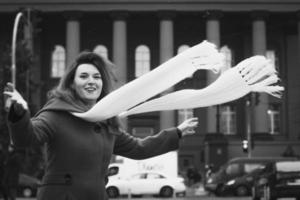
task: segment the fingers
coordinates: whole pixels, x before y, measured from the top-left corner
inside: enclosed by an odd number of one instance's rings
[[[9,98],[5,101],[7,101],[7,105],[11,105],[12,103],[16,103],[20,104],[23,108],[27,110],[28,108],[27,102],[24,100],[20,93],[16,90],[15,89],[13,84],[9,82],[6,85],[6,86],[4,90],[3,94],[7,96]]]
[[[187,135],[190,135],[196,133],[196,131],[194,130],[198,125],[199,124],[198,119],[197,117],[192,117],[194,118],[187,119],[186,122],[186,127],[184,131]]]
[[[5,87],[4,90],[3,94],[5,95],[12,96],[14,91],[14,85],[12,83],[8,82]]]
[[[6,85],[6,87],[10,90],[8,91],[13,91],[14,89],[14,84],[10,82],[9,81]]]
[[[6,92],[13,92],[14,90],[14,85],[12,83],[8,82],[5,87],[4,90]]]
[[[196,127],[197,126],[199,122],[198,123],[198,118],[196,117],[194,117],[187,120],[187,122],[189,127]]]

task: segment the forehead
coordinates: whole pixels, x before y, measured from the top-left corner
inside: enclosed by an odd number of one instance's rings
[[[85,73],[100,73],[98,69],[92,64],[84,63],[86,64],[82,64],[78,65],[77,69],[76,70],[76,74]]]

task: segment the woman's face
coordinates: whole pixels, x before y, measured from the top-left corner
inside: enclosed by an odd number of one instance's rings
[[[85,102],[91,105],[93,105],[96,103],[97,99],[100,95],[103,87],[103,83],[101,75],[97,68],[93,65],[91,64],[80,64],[77,68],[76,70],[74,79],[72,87],[76,92],[79,97]]]

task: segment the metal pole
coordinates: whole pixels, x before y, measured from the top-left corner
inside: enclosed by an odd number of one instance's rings
[[[220,105],[217,105],[216,108],[216,132],[219,134],[221,132],[220,127]]]
[[[247,133],[248,149],[248,155],[249,159],[252,155],[252,151],[251,136],[251,100],[252,94],[249,95],[251,96],[247,99],[246,104],[246,113],[247,117],[246,118],[247,122],[246,120],[247,126],[246,124],[247,128]]]
[[[12,42],[12,48],[11,65],[11,80],[13,85],[16,86],[16,44],[17,36],[18,26],[20,19],[23,15],[22,12],[19,12],[16,17],[14,23],[13,31]]]

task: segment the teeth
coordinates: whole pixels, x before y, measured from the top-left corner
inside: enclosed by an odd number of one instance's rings
[[[90,92],[97,90],[94,88],[86,88],[85,90],[89,91]]]

